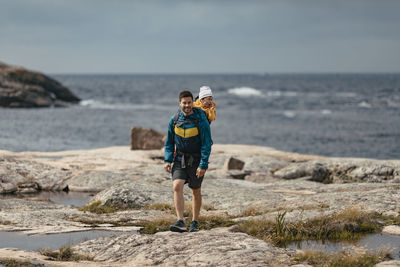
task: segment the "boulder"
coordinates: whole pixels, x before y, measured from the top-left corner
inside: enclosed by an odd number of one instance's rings
[[[312,172],[312,167],[306,162],[304,163],[295,163],[289,164],[289,165],[274,172],[273,175],[278,178],[287,180],[301,178],[301,177],[310,176]]]
[[[168,182],[168,186],[160,186],[159,184],[149,183],[151,182],[145,183],[138,181],[122,181],[122,182],[115,184],[109,188],[100,192],[92,199],[92,203],[99,201],[104,205],[112,206],[118,209],[139,209],[152,204],[159,203],[169,203],[172,198],[172,190]]]
[[[11,183],[0,183],[0,194],[15,193],[18,189],[18,188],[15,184]]]
[[[23,68],[9,65],[0,62],[0,106],[5,107],[21,108],[58,106],[62,106],[67,102],[75,103],[81,100],[68,89],[57,81],[41,73],[27,70]]]
[[[160,149],[164,146],[165,136],[162,134],[152,129],[148,129],[139,127],[133,127],[131,130],[131,150],[145,150]]]
[[[331,183],[330,174],[329,169],[324,166],[320,164],[316,164],[312,171],[311,180],[323,183]]]
[[[246,163],[242,161],[233,157],[229,157],[225,162],[224,167],[225,170],[242,170],[245,164]]]

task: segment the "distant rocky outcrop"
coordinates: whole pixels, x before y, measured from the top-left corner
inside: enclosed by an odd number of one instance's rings
[[[41,73],[30,71],[20,67],[8,65],[0,62],[0,106],[4,107],[21,108],[47,107],[52,106],[62,106],[66,103],[75,103],[81,100],[68,89],[57,81]]]

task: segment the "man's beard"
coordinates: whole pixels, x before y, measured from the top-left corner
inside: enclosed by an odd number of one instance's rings
[[[183,110],[184,113],[190,113],[192,111],[192,107],[184,107]]]

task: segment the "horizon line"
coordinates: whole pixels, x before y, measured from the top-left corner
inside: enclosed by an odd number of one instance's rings
[[[78,72],[57,72],[55,73],[41,72],[50,75],[164,75],[168,76],[179,75],[232,75],[255,75],[259,76],[280,75],[360,75],[383,74],[389,75],[392,74],[400,74],[400,71],[394,71],[358,72],[345,72],[336,72],[332,71],[326,72],[313,72],[308,72],[212,72],[208,73],[204,72],[146,72]]]

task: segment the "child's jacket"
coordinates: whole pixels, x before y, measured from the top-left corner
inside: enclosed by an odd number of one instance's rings
[[[194,103],[193,105],[194,107],[202,109],[205,113],[207,118],[210,123],[216,119],[216,103],[212,102],[212,106],[209,108],[205,108],[200,101],[200,99],[197,99]]]

